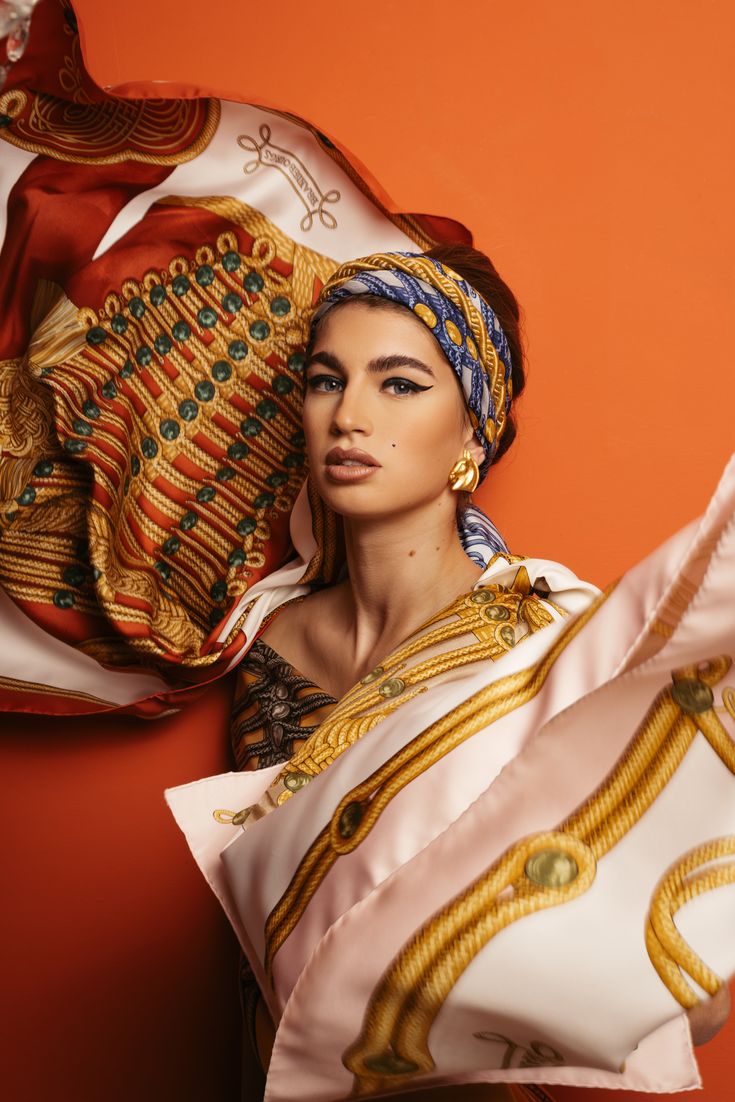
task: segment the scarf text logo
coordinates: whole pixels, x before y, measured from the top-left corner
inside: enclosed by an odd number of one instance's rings
[[[315,215],[325,229],[336,229],[337,221],[332,211],[325,209],[325,204],[333,204],[339,201],[340,193],[336,188],[324,193],[300,158],[293,153],[271,142],[271,127],[263,123],[259,129],[260,143],[256,138],[246,135],[240,135],[237,139],[238,145],[247,152],[255,154],[254,158],[243,165],[243,172],[249,176],[261,166],[270,167],[282,173],[306,208],[306,212],[300,223],[300,230],[307,232],[312,228]]]

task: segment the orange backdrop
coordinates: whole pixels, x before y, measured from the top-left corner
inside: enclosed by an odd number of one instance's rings
[[[254,7],[239,0],[75,0],[88,68],[99,85],[135,95],[222,94],[296,112],[351,149],[403,210],[449,215],[465,223],[517,292],[526,316],[530,387],[520,406],[520,440],[483,490],[482,500],[517,552],[557,558],[598,583],[609,581],[703,509],[735,440],[735,374],[729,361],[735,336],[735,167],[731,138],[735,104],[735,10],[728,0],[557,0],[374,1],[365,5],[286,1]],[[5,915],[10,960],[5,984],[18,1028],[5,1061],[12,1098],[121,1102],[235,1100],[237,1096],[235,945],[162,803],[162,788],[228,768],[225,738],[229,685],[216,685],[182,715],[151,724],[129,719],[54,721],[3,718],[3,810],[12,846],[13,899]],[[735,1051],[735,1024],[700,1052],[707,1102],[727,1098]],[[561,1101],[602,1099],[603,1092],[558,1091]]]

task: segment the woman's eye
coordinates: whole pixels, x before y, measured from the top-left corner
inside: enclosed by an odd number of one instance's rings
[[[397,396],[405,396],[409,394],[425,391],[432,388],[429,386],[422,386],[410,380],[403,378],[392,378],[385,381],[383,385],[383,389],[388,389]]]
[[[341,390],[343,386],[342,380],[335,376],[325,375],[313,375],[307,378],[306,384],[308,389],[321,392],[332,393]]]

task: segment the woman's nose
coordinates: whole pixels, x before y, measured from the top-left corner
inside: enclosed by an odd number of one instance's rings
[[[332,431],[334,435],[343,435],[353,432],[358,432],[368,435],[372,432],[372,422],[368,408],[369,404],[364,393],[357,387],[347,385],[341,393],[333,414]]]

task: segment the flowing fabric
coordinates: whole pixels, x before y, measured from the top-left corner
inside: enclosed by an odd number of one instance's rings
[[[349,692],[286,765],[204,779],[168,791],[167,799],[197,862],[232,922],[278,1028],[266,1093],[267,1102],[335,1099],[448,1083],[537,1082],[664,1092],[691,1088],[699,1083],[682,1008],[691,1007],[735,972],[735,720],[733,572],[735,568],[735,458],[702,519],[683,530],[599,596],[556,563],[499,555],[466,598],[440,613]]]

